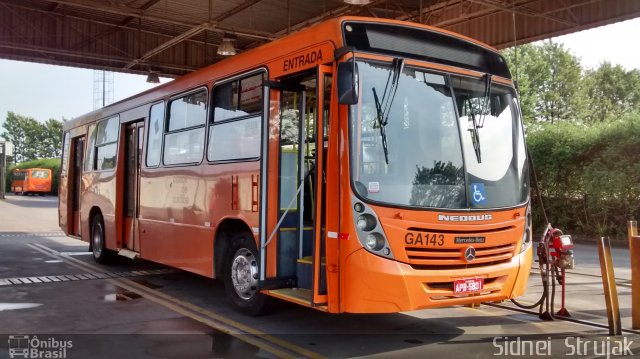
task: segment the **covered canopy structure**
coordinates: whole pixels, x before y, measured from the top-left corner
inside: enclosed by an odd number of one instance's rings
[[[634,0],[365,0],[366,5],[351,5],[342,0],[0,0],[0,58],[144,74],[151,72],[170,77],[180,76],[220,60],[224,56],[218,54],[219,46],[233,45],[238,53],[330,18],[342,15],[357,15],[390,18],[418,22],[454,31],[483,41],[498,48],[502,48],[612,23],[640,16],[640,1]]]

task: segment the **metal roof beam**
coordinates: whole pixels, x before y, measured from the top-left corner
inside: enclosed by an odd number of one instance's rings
[[[205,30],[210,29],[213,25],[209,22],[192,28],[183,33],[145,53],[143,56],[128,63],[124,68],[129,69],[136,65],[177,44],[200,33]],[[219,22],[242,11],[263,0],[249,0],[221,14],[212,20],[212,22]]]
[[[573,22],[553,16],[541,13],[538,13],[522,5],[518,6],[515,5],[511,6],[506,6],[502,3],[496,1],[490,0],[467,0],[469,1],[478,4],[491,7],[498,10],[509,12],[514,12],[525,16],[538,17],[544,18],[544,19],[561,23],[565,25],[572,26],[576,26],[577,24]]]
[[[0,41],[0,48],[12,49],[14,50],[38,52],[40,53],[54,55],[82,58],[101,61],[112,62],[127,63],[130,59],[122,57],[110,55],[98,54],[86,52],[71,51],[55,48],[44,47],[13,43]],[[154,62],[153,66],[156,67],[167,69],[183,71],[189,71],[189,72],[197,70],[198,68],[190,66]],[[92,64],[85,64],[86,67],[91,68]],[[133,70],[131,71],[123,71],[126,72],[137,72]],[[52,58],[50,60],[56,60],[58,59]]]
[[[256,4],[262,1],[263,0],[249,0],[219,15],[213,19],[211,20],[215,22],[220,22]]]
[[[496,9],[486,5],[483,9],[470,13],[466,13],[460,16],[454,18],[450,18],[430,25],[440,27],[452,26],[462,22],[477,18],[485,17],[489,15],[497,13]],[[537,0],[524,0],[514,4],[516,7],[528,4]],[[444,8],[439,10],[445,10]]]
[[[463,0],[437,1],[430,6],[421,8],[422,10],[418,9],[418,10],[408,14],[400,16],[395,19],[399,20],[412,21],[417,18],[418,18],[423,14],[431,13],[454,5],[463,2]]]
[[[288,33],[287,31],[289,30],[289,34],[320,22],[329,18],[335,17],[342,16],[348,13],[353,10],[374,7],[388,0],[373,0],[367,5],[361,6],[351,5],[347,5],[341,6],[304,20],[281,30],[275,33],[276,37],[280,37]]]
[[[141,19],[182,26],[190,28],[196,27],[201,25],[196,19],[184,19],[180,20],[169,17],[162,17],[145,14],[144,10],[130,8],[123,5],[118,6],[107,3],[90,0],[45,0],[54,3],[97,11],[100,11],[113,14],[132,17]],[[238,36],[260,39],[260,40],[269,39],[273,39],[272,34],[260,31],[248,29],[244,29],[235,27],[231,29],[211,23],[207,29],[208,30],[224,33],[232,33]]]
[[[129,69],[138,64],[145,61],[150,58],[159,53],[179,43],[188,38],[192,37],[205,30],[208,24],[203,24],[203,25],[194,27],[164,43],[148,51],[143,55],[139,58],[132,61],[125,65],[124,69]]]
[[[52,14],[45,10],[31,8],[26,6],[9,3],[5,3],[6,0],[0,0],[0,5],[31,11],[43,14],[53,19],[72,19],[106,26],[117,29],[129,30],[133,32],[139,32],[146,34],[170,37],[178,36],[174,33],[171,34],[163,32],[153,31],[130,26],[124,26],[99,20],[95,20],[84,17],[77,16],[66,14],[59,14],[61,13]],[[189,39],[185,41],[201,44],[204,44],[204,41],[193,39]]]
[[[138,10],[147,10],[159,2],[161,0],[149,0],[149,1],[142,5]],[[121,22],[121,26],[123,26],[128,25],[131,21],[135,19],[136,18],[132,16],[128,16],[126,19]]]

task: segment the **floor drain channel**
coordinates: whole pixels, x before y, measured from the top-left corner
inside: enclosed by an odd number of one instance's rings
[[[75,281],[89,280],[130,277],[172,274],[177,273],[177,270],[173,269],[158,269],[156,270],[143,270],[119,272],[104,272],[86,273],[66,275],[44,276],[23,277],[17,278],[8,278],[0,279],[0,287],[4,286],[33,284]]]
[[[63,232],[0,232],[0,237],[67,237],[67,235]]]

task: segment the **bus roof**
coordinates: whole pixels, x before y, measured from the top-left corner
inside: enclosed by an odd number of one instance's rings
[[[341,24],[346,21],[351,21],[401,25],[407,27],[419,28],[442,34],[452,36],[497,53],[495,48],[476,40],[454,32],[412,22],[377,18],[346,16],[328,20],[258,47],[222,60],[166,83],[80,116],[64,123],[64,131],[114,115],[141,105],[159,101],[168,96],[172,96],[193,88],[209,84],[213,80],[223,79],[252,69],[259,68],[270,62],[313,45],[330,42],[334,49],[343,46]],[[325,59],[333,59],[332,53]],[[304,44],[308,46],[299,45]]]
[[[36,167],[32,168],[20,168],[12,170],[15,172],[22,171],[42,170],[47,171],[51,171],[51,169],[45,168],[41,168]]]

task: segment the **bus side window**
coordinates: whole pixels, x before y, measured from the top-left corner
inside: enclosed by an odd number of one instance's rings
[[[94,163],[96,131],[96,126],[97,125],[93,124],[89,126],[88,133],[88,143],[86,149],[87,152],[85,157],[84,168],[85,172],[94,170]]]
[[[116,161],[117,143],[119,132],[119,117],[116,116],[99,122],[97,126],[96,137],[95,164],[93,169],[100,170],[109,170],[115,168]]]
[[[213,96],[214,109],[209,132],[209,139],[207,153],[208,161],[218,161],[252,159],[260,157],[261,129],[261,123],[263,108],[263,72],[214,87]]]
[[[152,106],[150,110],[146,156],[146,165],[149,167],[155,167],[160,164],[162,141],[162,136],[164,132],[164,103],[159,103]]]
[[[69,149],[70,137],[69,132],[65,132],[64,135],[63,139],[62,154],[61,173],[61,177],[63,178],[67,176],[67,171],[69,159],[68,157],[69,155]]]
[[[168,107],[167,131],[164,136],[163,164],[167,165],[200,163],[203,155],[207,102],[208,93],[206,88],[205,88],[170,101]]]

